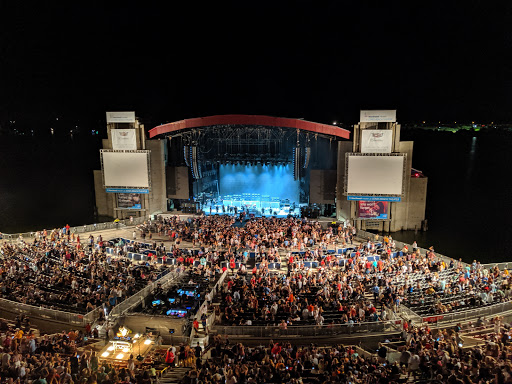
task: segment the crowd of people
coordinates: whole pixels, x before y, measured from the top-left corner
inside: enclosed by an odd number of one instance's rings
[[[168,266],[134,263],[124,257],[113,257],[105,252],[105,243],[101,236],[91,237],[83,244],[78,237],[73,239],[70,233],[66,234],[61,231],[53,231],[50,233],[38,232],[33,240],[26,242],[22,240],[14,243],[3,243],[0,247],[0,296],[9,300],[40,307],[62,310],[74,313],[86,313],[103,306],[102,315],[107,315],[111,308],[149,283],[154,281]]]
[[[500,271],[497,267],[489,271],[477,263],[465,268],[462,262],[450,261],[436,257],[433,251],[423,254],[417,249],[397,250],[389,239],[382,244],[376,244],[369,239],[342,255],[322,253],[319,249],[305,251],[304,258],[315,257],[319,262],[317,269],[306,268],[295,262],[296,255],[289,254],[287,273],[272,272],[265,268],[253,269],[252,273],[237,273],[227,282],[224,293],[220,298],[219,320],[225,325],[279,325],[284,328],[290,325],[301,325],[314,323],[318,325],[343,324],[394,319],[401,305],[407,305],[422,315],[428,315],[472,308],[486,304],[509,300],[512,293],[509,270]]]
[[[271,340],[258,347],[251,347],[240,343],[231,344],[228,339],[221,336],[215,336],[212,347],[211,358],[197,361],[196,368],[190,371],[182,382],[186,384],[193,383],[228,383],[232,384],[271,383],[301,384],[306,383],[339,383],[380,384],[412,382],[463,384],[489,383],[504,384],[512,382],[512,333],[510,325],[503,324],[500,318],[491,319],[493,328],[481,331],[480,342],[473,346],[466,346],[460,325],[451,328],[434,330],[426,326],[415,327],[411,325],[403,333],[403,339],[392,343],[385,339],[373,353],[356,346],[339,345],[321,346],[310,344],[306,346],[294,345],[288,342],[276,343]]]
[[[135,365],[133,356],[125,368],[101,361],[97,353],[91,349],[84,352],[88,338],[94,336],[90,329],[57,333],[57,334],[39,336],[30,331],[25,333],[21,328],[5,327],[6,323],[3,319],[0,323],[0,381],[4,383],[51,384],[93,384],[136,383],[151,384],[156,382],[157,372],[154,365]]]
[[[167,236],[169,240],[179,246],[183,241],[190,242],[194,246],[210,249],[226,249],[230,250],[249,249],[257,252],[261,250],[276,248],[304,250],[308,247],[317,246],[324,249],[337,243],[342,244],[352,243],[354,234],[352,227],[322,228],[319,222],[296,218],[256,218],[243,222],[238,222],[234,217],[226,216],[200,216],[181,220],[177,215],[153,224],[148,223],[138,226],[141,233],[147,235],[157,233],[162,236]]]
[[[219,319],[222,324],[229,325],[260,325],[273,324],[286,329],[288,326],[314,324],[318,325],[341,324],[351,324],[369,321],[390,320],[394,315],[390,307],[393,302],[393,292],[385,293],[378,303],[364,294],[368,291],[365,280],[359,280],[355,274],[346,275],[334,269],[324,269],[317,272],[308,271],[294,272],[288,275],[277,273],[273,275],[258,275],[236,276],[227,282],[226,288],[220,299],[219,314]]]
[[[508,270],[486,269],[476,262],[467,266],[459,261],[438,258],[432,249],[423,255],[415,244],[410,248],[397,249],[394,239],[354,241],[355,231],[351,226],[323,227],[317,222],[294,218],[258,218],[242,223],[229,216],[193,217],[183,220],[176,216],[140,225],[134,237],[150,240],[152,255],[163,259],[175,257],[181,273],[189,266],[195,266],[194,272],[206,280],[218,276],[223,269],[232,271],[218,297],[217,318],[220,324],[237,326],[272,325],[284,330],[297,325],[325,326],[396,320],[401,305],[406,305],[422,315],[443,314],[478,306],[509,300],[512,294],[511,277]],[[271,342],[256,348],[232,343],[220,336],[212,336],[211,358],[202,359],[201,349],[172,351],[178,361],[194,355],[195,367],[185,376],[184,383],[335,383],[387,383],[418,379],[441,383],[512,383],[512,331],[499,320],[493,320],[495,328],[481,336],[481,346],[473,347],[466,346],[460,329],[433,330],[426,326],[417,327],[405,322],[403,340],[399,345],[383,342],[375,355],[355,346],[334,345],[322,347],[312,344],[305,346]],[[81,239],[64,229],[38,232],[32,242],[3,243],[0,247],[0,296],[17,302],[81,313],[103,306],[107,315],[113,306],[157,278],[168,266],[155,261],[139,264],[122,257],[130,251],[143,251],[142,244],[121,242],[109,244],[99,236]],[[39,337],[32,332],[29,324],[21,322],[11,329],[0,323],[0,362],[2,380],[36,384],[155,383],[157,374],[155,368],[139,369],[133,361],[124,369],[101,363],[95,352],[77,353],[93,335],[91,329]],[[286,266],[280,270],[270,271],[268,263],[281,263]],[[155,234],[170,240],[171,246],[152,239]],[[304,267],[305,260],[317,261],[318,268]],[[165,301],[168,295],[157,291],[153,298]],[[337,247],[345,248],[343,253],[326,252]],[[255,258],[255,265],[248,268],[251,253]],[[105,252],[108,245],[114,248],[113,254]]]

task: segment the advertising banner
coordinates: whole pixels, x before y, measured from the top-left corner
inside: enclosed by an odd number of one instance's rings
[[[112,148],[115,150],[135,150],[137,149],[135,129],[111,129],[112,141]]]
[[[391,153],[392,145],[392,130],[383,130],[385,129],[377,130],[369,129],[365,129],[361,131],[361,153]]]
[[[388,219],[388,202],[382,201],[371,202],[365,201],[359,201],[358,206],[358,219],[370,219],[374,220],[377,219],[384,220]]]
[[[351,195],[347,196],[347,201],[360,201],[358,200],[365,201],[380,201],[395,202],[399,202],[401,201],[401,197],[397,196],[366,196]]]
[[[142,209],[141,200],[141,195],[137,193],[120,193],[117,195],[118,203],[118,208],[121,209],[128,209],[135,210]]]
[[[149,189],[128,188],[106,188],[106,192],[109,193],[134,193],[145,194],[149,194]]]
[[[126,111],[122,112],[118,111],[116,112],[106,112],[106,115],[107,123],[135,123],[135,112],[133,111]]]
[[[396,122],[396,110],[360,110],[360,122]]]

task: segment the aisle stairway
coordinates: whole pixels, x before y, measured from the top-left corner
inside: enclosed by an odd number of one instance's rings
[[[190,369],[191,368],[180,367],[176,367],[171,370],[167,369],[159,380],[160,384],[177,384],[181,382],[181,381]]]

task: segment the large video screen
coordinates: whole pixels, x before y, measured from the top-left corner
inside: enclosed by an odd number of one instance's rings
[[[149,188],[148,156],[148,152],[113,152],[101,151],[105,187]]]
[[[220,194],[224,196],[227,195],[234,195],[246,193],[265,195],[282,199],[288,199],[292,202],[299,202],[299,181],[293,178],[293,165],[239,165],[229,164],[229,165],[220,165],[219,174]]]
[[[358,201],[358,219],[379,219],[384,220],[388,219],[388,202],[378,201]]]
[[[402,194],[402,188],[404,172],[405,155],[391,156],[364,156],[352,154],[347,154],[348,170],[346,189],[347,194],[357,194],[366,195],[370,194],[385,195],[393,195],[397,196]]]

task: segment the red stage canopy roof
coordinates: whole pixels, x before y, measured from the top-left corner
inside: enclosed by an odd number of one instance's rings
[[[199,118],[187,119],[171,123],[161,125],[149,130],[149,137],[152,138],[159,135],[175,132],[180,130],[217,125],[257,125],[278,127],[293,128],[342,138],[349,139],[350,135],[349,131],[335,126],[317,123],[298,119],[273,117],[260,115],[217,115]]]

